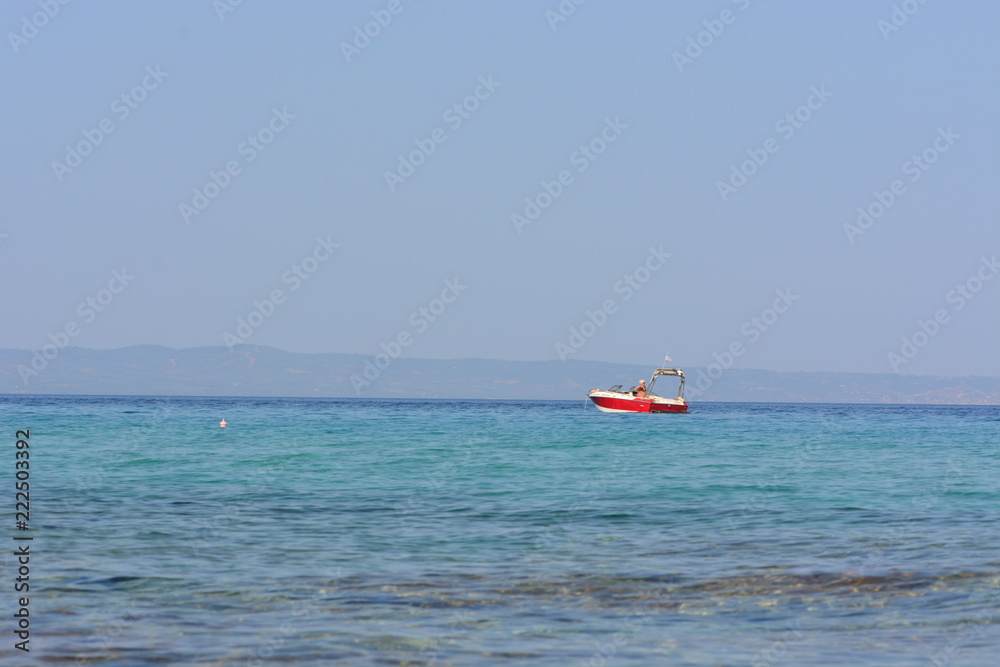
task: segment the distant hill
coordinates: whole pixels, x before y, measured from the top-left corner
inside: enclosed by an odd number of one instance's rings
[[[104,350],[69,347],[49,360],[25,350],[0,349],[0,394],[31,394],[370,397],[528,399],[583,399],[589,389],[620,384],[630,386],[650,375],[653,367],[577,360],[533,362],[469,359],[451,360],[398,358],[380,370],[374,363],[387,361],[362,355],[292,353],[265,346],[242,345],[234,348],[206,347],[178,350],[157,346],[141,346]],[[888,374],[781,372],[758,370],[729,370],[713,381],[702,368],[685,368],[688,380],[687,398],[691,401],[877,403],[1000,404],[1000,378],[915,376]],[[665,396],[675,389],[665,377],[657,387]]]

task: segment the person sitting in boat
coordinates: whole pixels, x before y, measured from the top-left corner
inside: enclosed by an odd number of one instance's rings
[[[646,386],[644,380],[640,380],[638,385],[632,388],[631,391],[637,398],[641,398],[645,396],[646,392]]]

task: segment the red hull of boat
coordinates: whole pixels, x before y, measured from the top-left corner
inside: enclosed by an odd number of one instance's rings
[[[623,412],[641,412],[645,413],[654,412],[687,412],[688,406],[684,404],[680,405],[668,403],[659,403],[647,398],[634,398],[630,399],[601,396],[590,396],[591,400],[600,408]]]

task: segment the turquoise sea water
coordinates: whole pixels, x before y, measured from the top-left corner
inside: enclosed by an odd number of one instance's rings
[[[31,654],[12,651],[15,566],[9,548],[3,560],[3,664],[408,665],[996,665],[1000,660],[1000,407],[696,404],[689,415],[606,415],[580,402],[396,401],[277,399],[0,397],[7,447],[8,535],[23,534],[13,527],[15,429],[31,429]]]

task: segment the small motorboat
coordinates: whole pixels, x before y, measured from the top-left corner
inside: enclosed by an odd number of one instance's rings
[[[685,377],[681,369],[658,368],[654,372],[647,387],[639,386],[630,390],[621,390],[622,385],[616,385],[606,390],[594,389],[587,395],[601,412],[617,413],[635,412],[650,413],[672,412],[685,413],[688,409],[688,405],[683,397]],[[655,381],[662,376],[673,376],[679,378],[679,386],[676,398],[666,398],[653,392]]]

